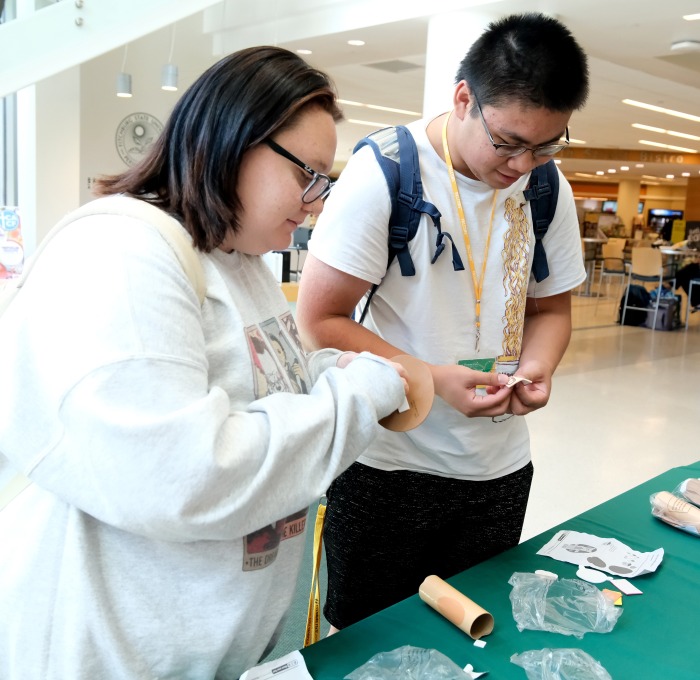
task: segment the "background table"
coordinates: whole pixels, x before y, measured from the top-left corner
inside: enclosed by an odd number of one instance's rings
[[[656,491],[672,491],[678,483],[690,477],[700,477],[699,461],[693,465],[675,468],[449,580],[451,584],[493,614],[496,623],[493,633],[482,639],[488,643],[484,649],[475,648],[471,639],[415,596],[411,597],[303,650],[308,669],[314,680],[339,680],[377,653],[406,645],[437,649],[462,666],[471,663],[477,671],[489,671],[488,678],[525,680],[526,671],[510,662],[510,655],[533,649],[574,647],[582,649],[599,661],[615,680],[638,678],[665,677],[674,680],[698,680],[700,676],[700,652],[696,637],[700,626],[700,538],[674,528],[654,518],[650,512],[649,496]],[[612,632],[605,634],[587,633],[582,639],[553,633],[517,630],[512,614],[508,580],[513,573],[545,569],[557,573],[560,578],[575,578],[576,566],[535,554],[559,529],[567,529],[618,539],[636,551],[647,552],[663,546],[665,559],[655,573],[630,579],[644,594],[637,596],[623,596],[623,612]],[[572,493],[586,493],[572,481]]]

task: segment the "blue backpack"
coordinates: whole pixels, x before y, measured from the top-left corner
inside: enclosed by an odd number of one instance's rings
[[[392,204],[389,226],[388,242],[389,252],[387,269],[396,258],[403,276],[415,276],[415,269],[409,250],[409,243],[416,234],[422,213],[427,214],[432,220],[437,232],[435,252],[431,261],[432,265],[445,249],[446,241],[451,245],[453,267],[455,271],[463,270],[464,266],[451,235],[441,229],[440,220],[441,214],[435,205],[423,200],[422,184],[417,150],[414,138],[404,125],[382,129],[360,140],[352,153],[367,145],[371,147],[386,179]],[[558,197],[559,177],[555,162],[551,161],[532,170],[529,186],[523,193],[531,205],[535,243],[532,269],[535,279],[538,283],[548,277],[549,271],[545,251],[542,240],[554,216]],[[379,284],[373,284],[358,323],[363,322],[373,296]]]

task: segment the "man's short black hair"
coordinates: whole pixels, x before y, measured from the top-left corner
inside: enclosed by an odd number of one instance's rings
[[[568,29],[556,19],[538,12],[507,16],[491,23],[486,30],[474,43],[462,61],[455,82],[466,81],[482,106],[498,106],[515,100],[530,106],[541,107],[560,112],[569,112],[583,107],[588,97],[589,85],[587,56]]]

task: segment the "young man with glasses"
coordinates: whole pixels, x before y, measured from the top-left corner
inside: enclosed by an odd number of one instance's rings
[[[350,160],[317,223],[301,281],[297,318],[304,341],[311,347],[331,346],[347,350],[368,350],[387,357],[410,353],[430,365],[437,397],[425,423],[408,433],[384,432],[363,456],[330,486],[325,533],[329,582],[325,616],[339,629],[416,592],[427,574],[449,577],[519,542],[533,472],[525,414],[547,405],[552,377],[569,341],[571,329],[570,292],[585,279],[576,211],[571,188],[561,174],[556,213],[544,239],[550,275],[537,284],[530,275],[534,246],[530,207],[523,196],[532,168],[547,162],[568,144],[568,125],[572,112],[584,105],[588,92],[587,57],[568,30],[556,20],[538,13],[506,17],[491,24],[469,51],[458,68],[451,112],[408,125],[418,148],[425,200],[435,204],[465,266],[456,272],[449,256],[434,258],[436,230],[425,215],[409,247],[417,275],[405,278],[396,263],[387,268],[387,233],[391,205],[384,176],[370,148],[361,148]],[[362,327],[349,317],[372,284],[380,283]],[[531,380],[507,388],[508,373]]]

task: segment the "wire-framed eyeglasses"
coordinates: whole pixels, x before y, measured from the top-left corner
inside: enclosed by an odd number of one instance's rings
[[[487,125],[480,105],[475,94],[474,98],[481,121],[491,144],[494,148],[496,155],[503,157],[516,157],[530,150],[535,157],[550,156],[554,156],[569,145],[569,131],[567,125],[565,133],[565,143],[556,143],[545,144],[532,148],[521,145],[503,144],[496,144]]]
[[[276,153],[282,156],[301,168],[311,176],[311,180],[302,193],[301,199],[304,204],[310,204],[320,199],[325,199],[329,195],[334,183],[329,176],[316,171],[271,139],[267,139],[263,142],[268,146]]]

